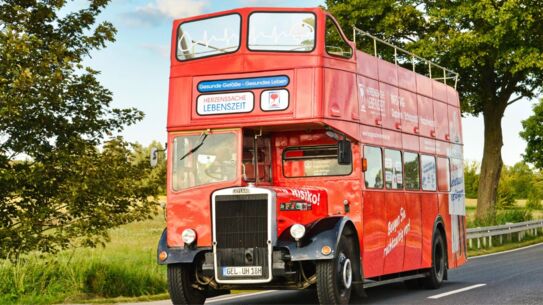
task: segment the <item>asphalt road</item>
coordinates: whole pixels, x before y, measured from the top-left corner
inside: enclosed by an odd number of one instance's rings
[[[487,256],[472,258],[462,267],[449,271],[449,278],[439,290],[409,290],[401,283],[367,289],[368,298],[356,298],[351,301],[352,304],[532,304],[543,305],[543,243],[535,246]],[[317,300],[314,291],[267,291],[254,294],[244,295],[229,295],[210,299],[205,303],[214,305],[223,304],[316,304]],[[170,301],[159,301],[161,302],[140,303],[137,305],[170,305]]]

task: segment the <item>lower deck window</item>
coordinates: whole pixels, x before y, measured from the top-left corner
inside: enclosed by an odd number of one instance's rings
[[[312,146],[292,147],[286,148],[283,154],[283,172],[285,177],[305,177],[328,176],[342,176],[351,174],[352,170],[352,165],[340,165],[337,160],[338,156],[337,146],[327,145],[325,146]]]

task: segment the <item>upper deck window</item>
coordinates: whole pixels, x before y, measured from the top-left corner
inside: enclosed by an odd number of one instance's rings
[[[237,14],[231,14],[211,18],[186,22],[181,24],[178,30],[177,51],[177,58],[182,61],[187,60],[223,54],[235,52],[239,49],[240,44],[241,22],[241,17]]]
[[[316,22],[316,16],[312,13],[278,12],[258,12],[250,14],[249,21],[249,26],[248,49],[255,51],[268,51],[291,52],[310,52],[315,48],[316,34],[315,28]]]
[[[326,25],[325,46],[326,50],[329,55],[342,57],[347,58],[351,58],[353,51],[351,47],[343,38],[338,27],[331,18],[327,17],[326,21]]]

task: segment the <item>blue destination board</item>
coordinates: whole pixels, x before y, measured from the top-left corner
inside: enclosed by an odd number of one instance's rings
[[[258,89],[265,88],[284,87],[289,84],[289,78],[286,76],[273,76],[271,77],[261,77],[251,78],[237,79],[223,80],[207,81],[203,81],[198,84],[198,91],[203,93],[206,92],[214,92],[236,90]]]

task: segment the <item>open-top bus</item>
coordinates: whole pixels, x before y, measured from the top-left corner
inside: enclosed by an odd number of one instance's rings
[[[167,264],[170,296],[174,304],[202,304],[207,297],[235,289],[316,289],[321,304],[347,304],[353,291],[362,295],[365,288],[400,280],[412,287],[438,288],[447,277],[447,270],[466,263],[462,142],[459,97],[454,83],[458,76],[452,72],[392,46],[394,60],[390,62],[372,54],[356,50],[356,43],[348,40],[332,16],[320,8],[244,8],[177,20],[173,26],[168,116],[167,225],[160,240],[157,255],[158,264]],[[376,45],[382,42],[355,28],[354,38],[370,37]],[[420,63],[426,64],[430,73],[416,73]],[[406,65],[405,58],[414,60],[412,69]]]

